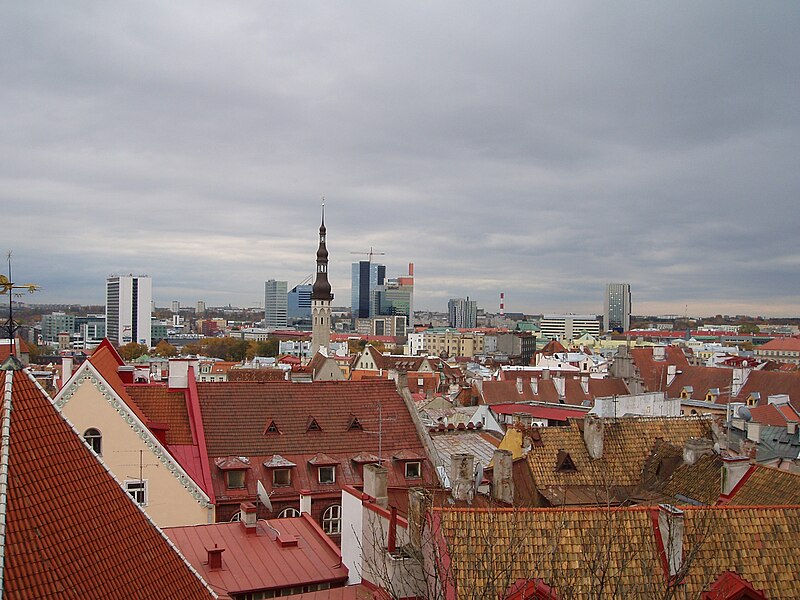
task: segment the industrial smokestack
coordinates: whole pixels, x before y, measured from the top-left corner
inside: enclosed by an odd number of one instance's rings
[[[504,317],[504,294],[502,291],[500,294],[500,300],[499,313],[500,317]]]

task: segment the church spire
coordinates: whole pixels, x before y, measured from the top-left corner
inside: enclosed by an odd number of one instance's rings
[[[322,214],[321,225],[319,229],[319,244],[316,256],[316,261],[317,265],[316,272],[316,278],[312,288],[312,299],[332,301],[333,296],[327,274],[328,266],[328,252],[326,246],[326,229],[324,219],[324,198],[322,204]]]
[[[324,219],[324,197],[323,199],[321,224],[319,230],[319,244],[316,256],[316,278],[313,285],[311,297],[312,305],[312,348],[311,357],[315,356],[320,351],[327,354],[330,346],[331,328],[331,303],[333,296],[327,274],[328,268],[328,253],[326,245],[326,229]]]

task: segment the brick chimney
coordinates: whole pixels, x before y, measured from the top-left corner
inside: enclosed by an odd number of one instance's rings
[[[659,532],[663,546],[670,577],[674,577],[679,571],[682,565],[683,559],[684,515],[683,511],[676,507],[668,504],[660,504],[658,508],[658,522]]]
[[[208,563],[207,563],[210,570],[219,570],[223,568],[222,558],[222,554],[225,550],[225,548],[219,548],[216,543],[213,548],[207,549]]]
[[[603,418],[591,414],[587,414],[584,420],[584,426],[583,430],[585,443],[589,454],[592,459],[597,459],[601,458],[603,454],[604,434],[605,423]]]
[[[449,476],[452,496],[456,500],[471,502],[474,492],[473,486],[474,482],[474,456],[470,454],[461,453],[451,455],[451,468]]]
[[[729,495],[733,489],[743,478],[750,468],[750,462],[748,457],[741,456],[739,457],[723,457],[722,458],[723,463],[721,485],[721,491],[723,495]]]
[[[513,504],[514,493],[513,474],[513,453],[507,450],[495,449],[493,457],[493,478],[491,490],[492,499],[509,504]]]
[[[375,498],[378,505],[384,508],[388,508],[388,471],[385,467],[375,464],[365,464],[363,474],[364,485],[363,489],[364,493]]]

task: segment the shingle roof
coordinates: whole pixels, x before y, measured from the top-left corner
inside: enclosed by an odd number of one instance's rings
[[[439,551],[447,557],[442,566],[454,585],[447,597],[499,597],[516,581],[540,579],[564,597],[616,597],[642,599],[666,597],[669,583],[662,560],[656,508],[635,507],[622,509],[508,509],[504,510],[434,509],[434,527],[440,527]],[[798,530],[800,507],[688,507],[683,510],[684,526],[683,557],[688,559],[685,577],[675,590],[677,597],[697,598],[725,571],[733,571],[772,598],[797,598],[800,594],[800,536]]]
[[[587,450],[583,434],[576,421],[571,421],[570,426],[539,428],[541,444],[533,444],[527,456],[529,466],[539,489],[547,498],[548,492],[552,492],[551,502],[563,499],[564,490],[575,486],[588,487],[599,491],[617,493],[615,488],[636,486],[641,483],[644,466],[658,438],[675,446],[682,446],[690,437],[711,437],[710,421],[702,417],[630,417],[604,420],[603,453],[599,459],[592,460]],[[576,472],[558,472],[555,468],[559,450],[567,451],[575,465]]]
[[[211,598],[211,592],[174,550],[156,527],[133,502],[58,412],[25,371],[0,374],[0,389],[4,389],[3,418],[10,419],[10,440],[2,440],[9,453],[8,503],[4,507],[6,519],[5,554],[3,590],[6,598],[62,598],[68,596],[95,598]]]

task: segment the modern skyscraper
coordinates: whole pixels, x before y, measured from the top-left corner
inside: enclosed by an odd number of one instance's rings
[[[331,313],[331,302],[335,296],[331,293],[331,286],[328,280],[328,252],[326,246],[326,228],[324,222],[324,202],[322,208],[322,219],[319,231],[319,244],[316,256],[316,278],[312,288],[311,300],[312,304],[312,356],[315,356],[320,349],[324,348],[324,352],[329,352],[331,329],[330,323]]]
[[[451,299],[448,303],[449,323],[451,327],[458,328],[475,328],[477,325],[477,305],[476,301],[471,301],[467,296],[466,299]]]
[[[615,330],[627,331],[630,329],[631,297],[630,284],[626,283],[607,283],[604,304],[604,327],[606,331]]]
[[[287,311],[288,307],[287,300],[287,282],[271,279],[265,282],[265,327],[270,328],[287,327]]]
[[[409,263],[408,275],[386,279],[384,285],[378,286],[374,293],[374,298],[375,316],[405,316],[407,325],[413,325],[413,300],[414,280],[413,263]],[[393,335],[405,335],[404,330]]]
[[[352,319],[368,318],[378,313],[375,304],[375,293],[380,285],[384,285],[386,269],[385,265],[380,264],[369,261],[360,261],[352,264],[351,289],[351,301]]]
[[[130,276],[112,276],[107,278],[106,287],[106,335],[113,342],[122,345],[133,341],[151,347],[151,321],[152,281],[149,276]]]
[[[287,295],[287,320],[307,320],[311,318],[311,304],[312,284],[298,284],[289,291]]]

